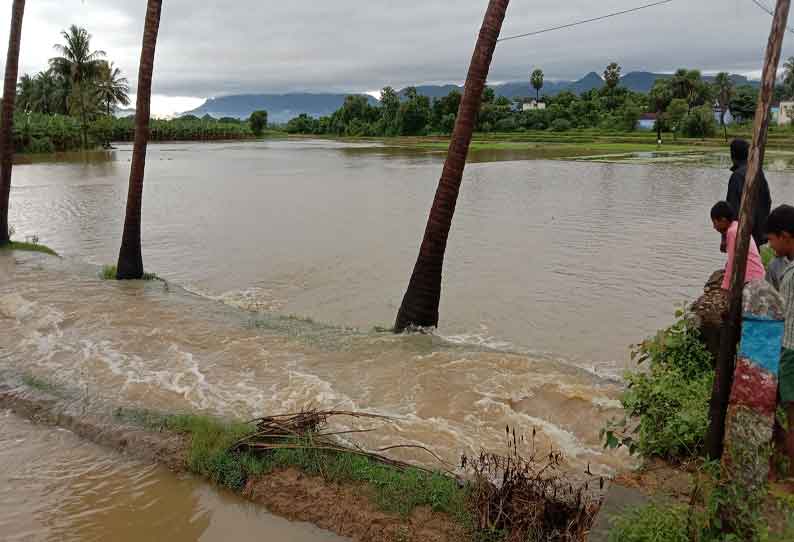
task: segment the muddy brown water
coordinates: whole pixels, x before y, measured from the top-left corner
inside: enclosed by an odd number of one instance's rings
[[[56,541],[220,541],[232,539],[247,542],[266,540],[298,542],[341,542],[345,540],[306,524],[294,523],[275,517],[235,496],[218,491],[195,479],[176,476],[159,466],[136,462],[81,440],[70,432],[35,426],[8,413],[0,411],[0,539],[11,542]]]
[[[13,376],[30,375],[79,392],[88,403],[139,406],[176,411],[200,411],[243,418],[313,407],[365,410],[391,416],[396,420],[355,440],[369,450],[404,443],[428,446],[453,466],[463,452],[502,449],[506,424],[528,434],[537,429],[536,447],[562,449],[571,468],[609,474],[631,462],[623,455],[602,451],[598,432],[608,419],[619,414],[620,373],[629,366],[628,347],[670,321],[676,306],[697,294],[707,274],[722,264],[717,235],[709,228],[708,208],[723,195],[728,175],[724,169],[670,164],[623,164],[556,161],[497,161],[471,164],[467,170],[447,254],[440,329],[437,334],[398,337],[372,329],[391,324],[409,277],[444,155],[381,152],[377,146],[303,140],[242,143],[153,145],[149,153],[143,219],[145,264],[170,283],[119,284],[98,279],[98,266],[116,260],[131,151],[125,146],[105,155],[25,165],[15,168],[11,215],[19,239],[34,234],[65,257],[61,260],[33,254],[0,252],[0,371]],[[769,173],[776,202],[793,191],[788,172]],[[417,450],[401,450],[396,456],[433,466],[433,459]],[[371,424],[342,421],[339,428],[369,428]]]

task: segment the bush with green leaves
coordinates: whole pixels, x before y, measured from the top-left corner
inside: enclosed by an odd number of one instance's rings
[[[612,525],[609,535],[609,542],[686,542],[690,540],[687,530],[687,508],[683,506],[664,506],[652,504],[645,507],[631,509],[619,516],[611,519]]]
[[[692,109],[683,121],[683,133],[690,137],[710,137],[715,135],[717,126],[711,106],[706,105]]]
[[[635,347],[633,358],[639,365],[649,365],[646,371],[627,373],[628,386],[621,399],[626,416],[623,420],[613,421],[601,432],[607,447],[615,448],[626,446],[632,454],[637,452],[646,457],[659,457],[671,460],[682,460],[700,455],[708,425],[708,408],[713,382],[712,357],[700,339],[699,332],[683,312],[679,310],[676,323]]]
[[[550,130],[554,132],[563,132],[571,130],[572,126],[571,122],[566,119],[559,118],[559,119],[554,120],[551,124]]]

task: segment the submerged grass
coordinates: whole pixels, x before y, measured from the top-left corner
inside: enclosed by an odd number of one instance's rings
[[[107,280],[116,280],[117,272],[117,265],[106,265],[101,269],[100,274],[100,278]],[[162,280],[156,274],[152,273],[144,273],[142,280],[147,281]]]
[[[27,374],[22,376],[22,383],[29,388],[43,392],[56,397],[64,399],[69,397],[68,392],[56,385],[48,381],[41,378]]]
[[[54,256],[58,256],[57,252],[45,245],[27,242],[17,242],[13,241],[5,245],[0,245],[0,250],[10,250],[34,252],[41,253]]]

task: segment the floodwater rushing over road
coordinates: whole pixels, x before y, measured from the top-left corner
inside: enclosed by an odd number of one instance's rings
[[[584,162],[520,161],[471,164],[467,170],[448,250],[439,334],[395,336],[373,330],[393,321],[414,261],[444,157],[419,153],[396,155],[374,146],[303,140],[203,145],[157,145],[150,147],[144,200],[144,259],[147,268],[170,281],[124,284],[99,280],[98,265],[115,262],[120,236],[131,148],[123,147],[101,160],[53,162],[16,167],[12,195],[12,222],[19,238],[34,234],[65,257],[61,260],[33,254],[0,253],[0,372],[29,375],[80,391],[89,401],[172,410],[196,410],[244,418],[316,407],[365,410],[395,417],[395,422],[357,440],[370,449],[405,443],[427,446],[453,464],[463,451],[502,450],[506,424],[526,433],[538,429],[538,446],[562,449],[572,467],[608,474],[627,462],[624,456],[601,450],[598,430],[619,411],[617,378],[628,365],[628,347],[670,321],[675,307],[698,293],[707,274],[722,263],[717,236],[711,229],[707,211],[724,194],[727,171],[670,165],[622,165]],[[769,174],[774,198],[791,192],[792,182],[783,172]],[[431,465],[433,459],[415,450],[397,456]]]

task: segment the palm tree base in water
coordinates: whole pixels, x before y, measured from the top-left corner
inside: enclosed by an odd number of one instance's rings
[[[490,0],[472,58],[447,157],[429,217],[419,255],[409,285],[397,316],[394,331],[400,333],[412,327],[434,327],[438,326],[444,256],[470,144],[491,62],[510,0]]]

